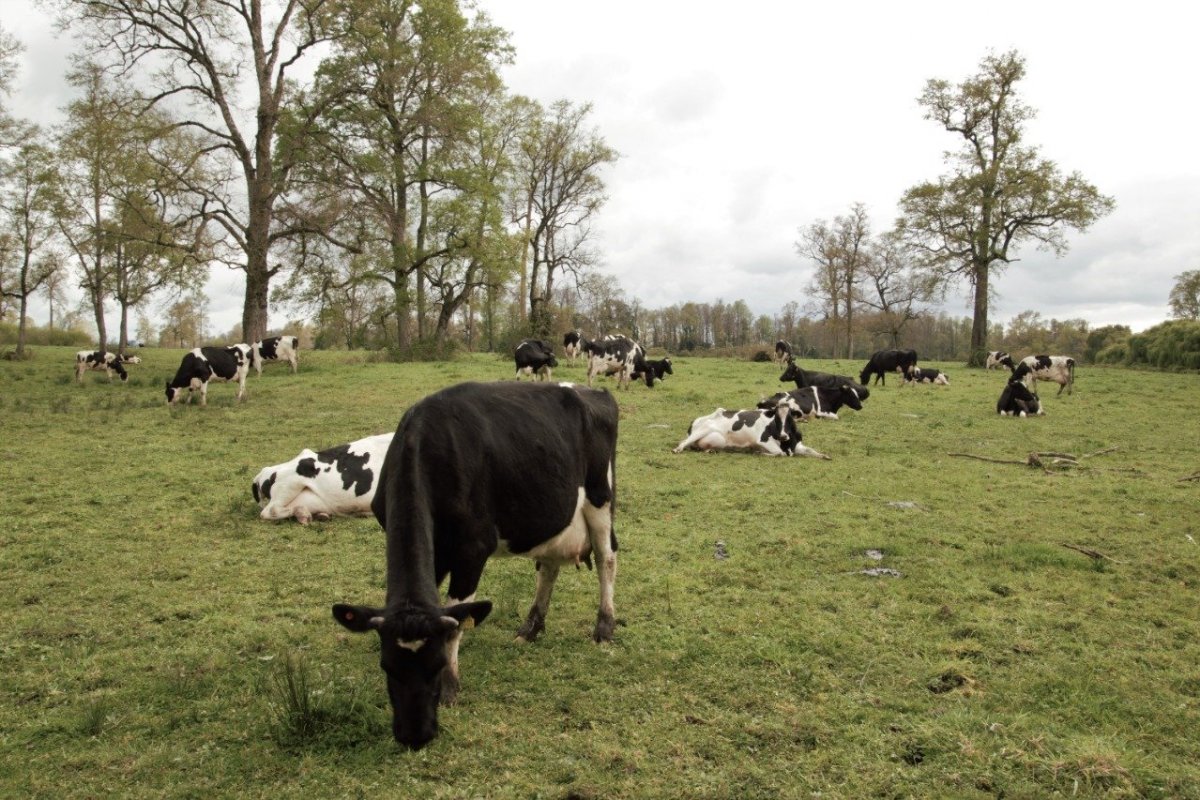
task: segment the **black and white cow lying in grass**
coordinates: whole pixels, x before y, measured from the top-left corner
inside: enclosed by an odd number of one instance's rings
[[[906,382],[923,383],[929,383],[939,385],[948,385],[948,378],[947,374],[935,368],[923,367],[913,367],[906,377]]]
[[[325,521],[335,516],[367,515],[371,513],[371,502],[377,489],[379,472],[394,434],[386,433],[365,438],[317,452],[306,448],[290,461],[262,469],[252,481],[252,493],[256,502],[262,509],[260,516],[267,521],[294,518],[303,526],[313,520]]]
[[[264,361],[285,361],[291,365],[291,373],[295,374],[298,370],[298,337],[285,335],[267,338],[255,343],[251,349],[252,364],[260,378]]]
[[[851,386],[855,391],[859,402],[869,399],[870,390],[850,377],[802,369],[794,359],[789,358],[787,362],[788,366],[779,378],[780,382],[794,381],[797,388],[803,388],[813,386],[836,390],[840,390],[844,386]]]
[[[493,603],[474,599],[487,560],[494,555],[520,555],[536,561],[536,595],[517,639],[532,642],[541,632],[560,567],[594,560],[600,587],[599,609],[592,637],[597,642],[612,641],[616,621],[613,600],[618,546],[613,525],[616,486],[615,463],[619,409],[609,392],[554,385],[503,381],[489,384],[469,383],[449,387],[418,402],[404,414],[388,451],[372,507],[386,537],[386,604],[383,608],[343,604],[332,606],[334,620],[353,632],[377,631],[381,641],[376,657],[385,673],[396,741],[415,751],[438,735],[438,703],[453,703],[459,688],[458,650],[463,631],[485,620]],[[445,604],[439,596],[439,586],[448,581]]]
[[[1018,416],[1022,417],[1045,415],[1037,395],[1031,391],[1022,380],[1014,375],[1007,383],[997,403],[997,413],[1003,416]]]
[[[829,457],[804,445],[788,398],[785,393],[780,393],[783,397],[774,407],[732,411],[719,408],[710,415],[696,418],[689,427],[688,436],[673,449],[676,454],[688,449],[707,451],[728,450],[789,456],[799,455],[825,459]]]
[[[166,383],[166,396],[168,405],[172,406],[186,395],[189,404],[194,392],[200,392],[200,406],[206,406],[208,384],[210,380],[237,381],[239,385],[237,396],[238,402],[245,398],[245,383],[251,362],[251,347],[245,344],[237,344],[226,347],[208,347],[196,348],[184,355],[175,377]]]
[[[77,382],[82,383],[84,371],[93,370],[106,372],[108,380],[111,384],[113,373],[117,374],[122,382],[127,382],[128,374],[122,364],[136,362],[128,361],[121,356],[111,352],[91,351],[83,350],[77,352],[75,369]]]
[[[757,404],[757,408],[769,410],[775,408],[781,403],[786,403],[794,414],[805,420],[815,417],[834,420],[838,419],[837,411],[843,407],[848,407],[854,410],[862,410],[862,404],[856,389],[847,384],[835,389],[813,386],[777,393]]]
[[[1024,381],[1032,390],[1036,391],[1036,381],[1051,381],[1059,384],[1058,397],[1066,388],[1069,395],[1073,393],[1075,359],[1065,356],[1031,355],[1023,359],[1013,372],[1012,379]]]

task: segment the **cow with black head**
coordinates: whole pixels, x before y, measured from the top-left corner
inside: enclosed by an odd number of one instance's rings
[[[552,591],[561,566],[594,561],[600,585],[600,605],[592,638],[599,643],[612,640],[615,626],[613,600],[617,544],[613,526],[618,405],[608,392],[546,383],[498,382],[489,384],[468,383],[450,387],[419,401],[403,415],[384,462],[372,508],[386,535],[386,604],[382,607],[337,604],[331,609],[336,622],[354,632],[375,631],[379,636],[396,741],[414,750],[424,746],[438,734],[438,705],[453,703],[459,688],[458,651],[463,631],[483,621],[493,608],[490,601],[474,599],[485,564],[492,555],[523,555],[537,564],[535,599],[517,640],[534,641],[543,630]],[[438,587],[448,579],[447,600],[441,601]]]
[[[1003,416],[1039,416],[1044,415],[1038,396],[1029,389],[1022,379],[1014,376],[1007,383],[997,403],[997,413]]]
[[[865,401],[870,395],[869,388],[849,377],[802,369],[793,358],[789,358],[787,362],[788,366],[779,378],[780,382],[794,381],[797,388],[815,386],[833,390],[840,390],[843,386],[848,386],[854,389],[859,401]]]

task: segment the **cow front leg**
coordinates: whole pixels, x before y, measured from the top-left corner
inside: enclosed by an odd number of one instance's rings
[[[533,642],[544,629],[544,623],[554,586],[560,570],[559,565],[538,561],[536,571],[536,587],[534,601],[530,609],[526,620],[517,633],[516,638],[517,642]]]
[[[465,629],[461,625],[447,637],[446,644],[447,666],[442,670],[440,704],[447,706],[455,704],[460,687],[460,678],[458,660],[458,650]],[[464,568],[450,575],[450,579],[445,606],[448,607],[473,601],[486,558],[477,563],[471,562]]]

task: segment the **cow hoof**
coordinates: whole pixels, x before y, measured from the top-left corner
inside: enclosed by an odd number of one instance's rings
[[[317,512],[313,517],[316,521],[325,522],[332,520],[332,515],[328,513],[324,512]]]
[[[612,641],[615,624],[614,618],[610,615],[598,614],[596,626],[593,635],[593,640],[598,643]]]

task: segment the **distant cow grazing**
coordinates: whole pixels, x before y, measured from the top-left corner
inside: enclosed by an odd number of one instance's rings
[[[1065,387],[1069,395],[1073,393],[1075,359],[1065,356],[1031,355],[1023,359],[1013,372],[1012,379],[1025,381],[1034,391],[1038,380],[1059,383],[1059,389],[1056,396],[1060,396]]]
[[[721,408],[709,415],[696,418],[688,428],[688,436],[673,449],[676,454],[688,449],[707,451],[727,450],[766,454],[771,456],[786,455],[799,455],[825,459],[830,458],[804,445],[790,403],[782,398],[774,407],[732,411]]]
[[[793,355],[790,344],[784,340],[778,340],[775,345],[775,361],[780,364],[791,360]]]
[[[184,355],[175,377],[166,383],[166,396],[168,405],[173,405],[183,397],[186,389],[189,404],[194,392],[199,391],[201,406],[206,406],[208,384],[210,380],[237,381],[239,385],[237,396],[238,402],[245,398],[245,382],[251,363],[250,347],[244,343],[225,347],[206,347],[196,348]]]
[[[1007,383],[997,403],[997,413],[1003,416],[1035,416],[1044,414],[1037,396],[1025,384],[1022,380],[1014,376]]]
[[[635,369],[634,373],[630,376],[634,380],[643,379],[646,375],[650,375],[650,380],[655,381],[661,381],[666,374],[673,374],[672,362],[668,356],[661,359],[644,361],[644,369],[640,370]],[[653,385],[650,381],[647,385]]]
[[[552,374],[552,368],[557,367],[558,363],[551,347],[546,341],[535,339],[525,339],[515,348],[514,357],[516,368],[516,379],[520,378],[522,374],[533,376],[535,380],[550,381]]]
[[[75,370],[77,382],[82,383],[84,372],[89,370],[102,371],[106,373],[109,382],[112,382],[113,372],[117,374],[122,382],[127,382],[128,374],[122,364],[123,359],[120,355],[109,352],[81,350],[77,352]]]
[[[263,364],[264,361],[285,361],[291,365],[291,373],[295,374],[298,370],[298,337],[285,335],[267,338],[255,343],[252,348],[252,362],[258,376],[261,377]]]
[[[819,386],[811,386],[778,393],[760,402],[757,407],[761,409],[773,409],[781,403],[787,403],[793,412],[803,418],[815,417],[834,420],[838,419],[837,411],[843,407],[848,407],[854,410],[862,410],[862,403],[857,391],[851,384],[844,384],[835,390]]]
[[[381,640],[380,658],[393,714],[393,735],[397,741],[415,751],[438,735],[438,702],[453,703],[459,687],[458,652],[462,631],[485,620],[493,603],[473,599],[486,562],[491,555],[523,555],[537,564],[535,599],[517,639],[531,642],[542,632],[554,584],[562,566],[595,561],[601,597],[593,637],[598,643],[612,640],[615,624],[613,597],[618,543],[613,528],[618,405],[609,392],[546,384],[499,382],[458,384],[426,397],[404,413],[386,456],[372,508],[386,535],[386,604],[383,608],[337,604],[331,609],[337,622],[354,632],[377,631]],[[449,575],[446,605],[439,601],[439,587]]]
[[[876,383],[882,382],[886,386],[886,374],[892,372],[899,372],[907,376],[910,370],[917,365],[917,353],[913,350],[900,350],[895,349],[878,351],[872,355],[861,373],[859,383],[866,385],[874,374]]]
[[[586,347],[590,342],[577,331],[570,331],[564,334],[563,343],[564,352],[566,357],[573,362],[584,352]]]
[[[947,374],[935,368],[921,367],[913,367],[906,377],[907,381],[918,383],[929,383],[939,385],[948,385],[949,382]]]
[[[269,521],[294,517],[302,526],[313,520],[324,521],[336,516],[369,514],[386,452],[394,434],[386,433],[365,438],[317,452],[306,448],[290,461],[262,469],[252,482],[252,493],[255,501],[262,509],[260,517]]]
[[[647,386],[653,387],[654,381],[654,374],[644,369],[645,357],[644,349],[637,343],[623,335],[611,335],[600,341],[589,342],[585,347],[588,358],[588,370],[587,383],[590,388],[595,375],[617,375],[618,387],[629,388],[629,383],[636,373],[644,377]]]
[[[869,389],[853,379],[849,377],[820,372],[810,371],[802,369],[795,360],[789,358],[787,368],[779,377],[780,382],[794,381],[798,389],[813,386],[837,390],[844,386],[848,385],[855,390],[859,401],[865,401],[870,395]]]
[[[1015,369],[1015,365],[1009,353],[1002,351],[989,351],[986,359],[985,366],[987,370],[991,370],[1001,366],[1005,366],[1011,371]]]

